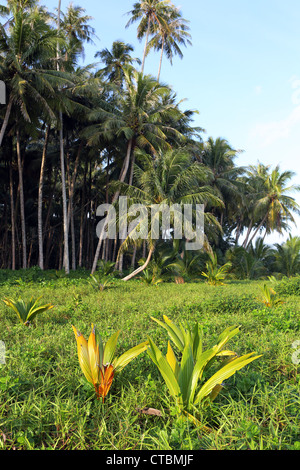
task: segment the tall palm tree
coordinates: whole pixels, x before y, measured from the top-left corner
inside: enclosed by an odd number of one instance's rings
[[[121,247],[125,250],[130,243],[142,243],[137,234],[141,233],[143,237],[147,236],[149,247],[149,252],[145,263],[122,280],[127,281],[145,269],[149,263],[154,252],[157,237],[153,240],[153,226],[147,226],[153,205],[161,208],[165,206],[170,208],[172,206],[178,208],[171,215],[171,223],[179,220],[185,204],[205,204],[209,202],[211,206],[222,205],[222,201],[215,195],[213,189],[207,183],[212,177],[210,170],[197,162],[193,162],[191,156],[183,149],[172,150],[160,151],[154,159],[143,151],[138,152],[141,163],[135,165],[135,185],[121,183],[117,184],[122,193],[130,197],[128,205],[141,204],[147,209],[141,218],[138,225],[134,226]],[[205,226],[213,225],[218,231],[220,228],[219,223],[211,213],[205,212],[204,217]],[[158,238],[162,239],[166,235],[161,232]]]
[[[28,9],[22,10],[18,2],[12,4],[10,11],[11,17],[8,31],[0,24],[0,50],[1,54],[0,67],[1,78],[5,81],[9,98],[0,133],[0,147],[2,144],[3,139],[11,113],[14,107],[18,108],[25,120],[30,121],[30,114],[29,110],[33,100],[43,106],[46,113],[53,119],[54,115],[44,96],[45,92],[53,94],[53,86],[56,76],[54,69],[49,68],[49,60],[53,59],[53,55],[58,43],[62,44],[63,40],[56,30],[51,28],[44,17],[40,15],[39,10],[26,11]]]
[[[10,6],[11,17],[7,31],[1,24],[0,29],[1,72],[5,78],[7,85],[7,91],[9,98],[0,134],[0,144],[1,146],[10,117],[14,112],[15,123],[20,195],[20,208],[23,260],[23,269],[27,266],[26,244],[25,207],[23,185],[23,168],[22,164],[20,135],[22,122],[32,123],[37,120],[37,109],[41,110],[48,120],[55,119],[55,114],[47,100],[47,96],[55,96],[54,86],[59,78],[54,70],[49,69],[49,61],[54,58],[57,42],[61,41],[60,36],[48,24],[45,16],[40,14],[38,9],[31,10],[26,8],[22,9],[20,2],[12,2]],[[31,106],[34,101],[36,107]]]
[[[124,66],[131,65],[135,63],[141,64],[140,58],[133,58],[130,53],[134,51],[133,46],[125,43],[121,41],[114,41],[112,45],[111,51],[106,48],[100,51],[95,54],[95,58],[100,58],[105,67],[97,72],[95,76],[102,76],[110,82],[118,83],[120,87],[123,82],[124,78],[124,74],[123,70]]]
[[[132,16],[126,25],[126,28],[137,21],[139,21],[137,32],[137,36],[140,41],[145,37],[145,41],[143,57],[142,62],[141,73],[144,74],[145,57],[146,59],[149,38],[151,31],[151,27],[166,27],[166,14],[169,10],[171,4],[170,0],[140,0],[133,5],[133,9],[127,13]]]
[[[174,135],[179,139],[183,137],[178,131],[165,122],[171,115],[174,120],[180,118],[182,113],[177,106],[172,103],[165,104],[163,100],[165,96],[170,94],[170,89],[166,86],[159,84],[152,76],[146,76],[129,66],[124,71],[125,82],[124,84],[125,90],[120,94],[118,106],[109,111],[102,109],[97,109],[91,113],[91,119],[96,120],[100,120],[100,124],[97,124],[88,129],[89,137],[88,143],[92,144],[104,137],[109,140],[117,139],[115,137],[125,137],[127,144],[126,155],[123,162],[119,177],[119,181],[124,182],[129,172],[130,166],[133,168],[135,148],[141,148],[156,154],[158,147],[165,148],[171,147],[167,141],[168,135]],[[95,271],[102,241],[100,236],[91,272]],[[111,202],[113,203],[119,198],[119,191],[116,191]]]
[[[182,60],[183,54],[180,46],[187,46],[187,44],[192,45],[191,38],[189,31],[188,21],[183,18],[178,8],[174,7],[168,10],[166,17],[165,22],[160,22],[159,26],[154,28],[154,37],[148,42],[147,53],[153,48],[161,51],[159,65],[157,80],[161,79],[160,78],[163,56],[164,52],[172,65],[174,55],[178,55]]]
[[[61,11],[61,0],[59,0],[57,16],[57,27],[58,31],[63,31],[66,41],[66,47],[64,49],[57,48],[58,70],[61,59],[60,55],[64,52],[64,69],[66,68],[71,71],[75,72],[76,60],[79,54],[83,54],[84,51],[83,42],[92,42],[92,38],[94,34],[94,29],[87,23],[92,19],[90,16],[84,15],[85,10],[80,7],[74,7],[70,4],[65,15]],[[59,112],[60,131],[60,155],[61,167],[62,189],[63,211],[64,252],[64,266],[66,273],[69,273],[70,265],[68,239],[69,230],[67,205],[66,184],[64,153],[64,140],[63,115],[61,108]]]
[[[71,2],[67,8],[66,13],[60,12],[61,21],[60,23],[60,27],[64,33],[66,40],[66,47],[64,51],[66,64],[69,60],[71,69],[71,70],[78,57],[81,56],[84,58],[84,42],[94,44],[93,39],[95,36],[95,29],[88,23],[93,19],[90,15],[85,15],[85,9],[79,6],[74,6]]]

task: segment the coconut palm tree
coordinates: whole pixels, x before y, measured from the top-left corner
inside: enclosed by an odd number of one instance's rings
[[[291,179],[296,175],[293,171],[285,171],[281,172],[278,164],[274,169],[270,171],[270,167],[260,164],[256,166],[249,167],[248,174],[248,180],[254,191],[252,191],[252,214],[249,227],[254,228],[254,231],[251,236],[249,229],[243,245],[247,248],[255,237],[264,226],[266,230],[273,231],[275,230],[280,233],[287,228],[289,222],[295,223],[293,213],[300,214],[300,205],[288,193],[299,191],[300,187],[299,185],[290,184]]]
[[[290,234],[287,240],[282,244],[275,244],[274,257],[275,255],[275,263],[274,263],[276,271],[280,272],[280,273],[289,277],[300,273],[300,237],[296,236],[294,237]]]
[[[145,43],[141,71],[142,75],[144,72],[145,58],[146,58],[149,39],[151,31],[151,27],[154,28],[162,27],[166,28],[166,21],[167,15],[172,5],[170,0],[140,0],[133,5],[133,9],[127,13],[132,16],[126,25],[126,29],[128,27],[137,21],[139,21],[137,32],[137,36],[140,41],[145,37]]]
[[[234,161],[239,153],[239,151],[232,148],[226,139],[220,138],[214,139],[210,136],[207,141],[203,143],[203,149],[201,153],[201,159],[202,163],[210,168],[213,174],[212,185],[218,196],[221,199],[225,202],[224,207],[219,210],[219,219],[222,226],[224,222],[224,218],[230,207],[231,202],[236,203],[240,198],[242,184],[239,180],[239,176],[243,174],[244,168],[236,166]]]
[[[1,145],[10,117],[14,115],[20,194],[20,209],[23,255],[23,268],[26,268],[26,240],[25,209],[23,183],[23,173],[20,136],[22,124],[38,122],[37,109],[39,109],[48,120],[55,119],[55,114],[47,99],[55,96],[55,87],[60,79],[55,70],[49,68],[50,61],[55,55],[57,43],[61,43],[61,38],[56,31],[50,27],[45,16],[40,14],[40,9],[29,10],[26,8],[22,9],[20,2],[12,2],[10,6],[11,18],[7,29],[0,25],[0,49],[2,57],[0,62],[1,72],[7,84],[7,92],[9,99],[0,134],[0,145]],[[31,105],[36,102],[36,107]]]
[[[102,76],[110,82],[114,82],[121,86],[123,82],[124,78],[124,74],[123,70],[124,66],[131,65],[135,63],[141,64],[140,58],[133,58],[130,53],[134,51],[134,47],[121,41],[113,41],[111,52],[107,48],[97,52],[95,55],[95,58],[100,58],[105,67],[99,70],[96,74],[96,76]]]
[[[165,124],[165,120],[172,115],[172,119],[180,118],[182,113],[174,103],[164,103],[163,98],[170,93],[170,89],[166,86],[159,84],[152,76],[145,76],[131,67],[127,67],[124,71],[125,80],[124,85],[125,89],[119,96],[118,106],[113,108],[109,111],[102,109],[97,109],[91,112],[91,119],[100,121],[100,124],[93,125],[91,128],[87,129],[89,136],[88,140],[89,144],[94,144],[104,137],[109,140],[114,140],[118,137],[125,137],[127,144],[126,155],[123,162],[119,177],[119,182],[124,182],[128,174],[133,174],[129,167],[133,168],[134,160],[134,150],[137,148],[145,149],[153,154],[157,153],[158,148],[166,148],[170,147],[167,141],[168,135],[174,135],[179,139],[184,137],[178,131],[170,126],[169,123]],[[92,273],[96,268],[102,240],[100,236],[92,268]],[[112,204],[118,199],[120,193],[118,189],[113,195]]]
[[[189,31],[188,21],[183,18],[178,8],[174,7],[173,8],[169,8],[164,22],[160,22],[158,26],[154,25],[153,37],[149,42],[147,48],[147,54],[152,48],[161,51],[159,65],[157,80],[161,79],[160,78],[163,56],[164,52],[172,65],[174,55],[178,55],[182,60],[183,56],[181,46],[192,45],[191,38]]]
[[[152,225],[148,226],[148,221],[153,205],[160,208],[173,206],[174,212],[170,212],[171,224],[179,221],[185,204],[205,204],[209,202],[211,206],[222,205],[222,201],[215,195],[212,188],[207,183],[212,176],[210,170],[197,162],[193,162],[191,156],[183,149],[173,149],[166,151],[160,151],[154,159],[143,151],[138,151],[137,155],[141,163],[135,165],[134,179],[135,185],[118,182],[118,186],[122,193],[130,197],[129,207],[133,204],[141,204],[148,210],[142,214],[139,222],[130,229],[127,237],[123,243],[122,249],[126,249],[130,243],[142,243],[143,238],[147,237],[149,248],[148,256],[144,264],[122,280],[127,281],[145,269],[149,263],[154,252],[157,239],[162,239],[171,234],[165,234],[162,229],[153,239],[153,225],[155,221],[151,218]],[[205,226],[213,225],[220,230],[219,224],[212,214],[205,212],[204,217]],[[156,219],[158,220],[159,212],[157,212]]]
[[[60,70],[61,55],[64,56],[63,70],[75,72],[76,60],[78,55],[84,55],[84,49],[83,42],[91,43],[94,35],[94,29],[87,23],[93,18],[84,14],[85,10],[80,7],[74,7],[70,4],[65,15],[61,10],[61,0],[59,0],[56,23],[58,31],[63,31],[66,42],[65,48],[61,48],[57,45],[58,70]],[[60,135],[59,134],[62,187],[63,215],[64,245],[64,267],[67,274],[70,268],[68,240],[69,229],[67,203],[65,167],[64,156],[64,141],[63,114],[61,108],[59,111]]]
[[[59,53],[65,54],[65,62],[64,67],[67,67],[68,60],[70,63],[70,69],[72,70],[79,56],[84,57],[84,42],[94,44],[93,38],[96,38],[95,29],[88,23],[93,19],[90,15],[85,15],[85,9],[79,6],[74,6],[71,2],[67,8],[66,13],[60,11],[60,28],[64,33],[66,40],[66,48]]]

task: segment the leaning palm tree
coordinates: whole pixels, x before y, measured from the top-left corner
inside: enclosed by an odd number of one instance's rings
[[[145,37],[145,43],[141,71],[142,75],[144,73],[145,57],[146,59],[149,37],[151,32],[151,28],[157,28],[162,27],[166,28],[166,21],[167,15],[172,5],[170,0],[140,0],[134,4],[132,10],[127,13],[132,16],[126,25],[127,27],[139,20],[137,32],[137,36],[140,41]]]
[[[141,244],[146,237],[148,242],[149,252],[145,263],[122,280],[127,281],[145,269],[148,265],[155,250],[156,241],[170,236],[169,229],[154,227],[160,220],[160,210],[173,208],[170,212],[170,223],[174,225],[173,230],[180,230],[175,236],[178,237],[184,223],[181,216],[185,204],[191,204],[194,209],[196,204],[205,204],[209,202],[211,206],[222,206],[222,201],[214,194],[213,190],[207,183],[212,177],[210,170],[196,162],[192,161],[191,156],[183,149],[160,151],[154,159],[143,151],[136,152],[141,163],[135,165],[134,179],[135,185],[118,182],[117,186],[124,195],[129,196],[129,215],[131,206],[135,204],[142,204],[143,209],[137,223],[129,225],[127,237],[121,246],[121,251],[126,249],[131,244]],[[217,231],[221,229],[218,222],[211,213],[204,212],[204,226],[214,226]],[[158,209],[152,218],[153,205]],[[151,224],[147,225],[150,218]]]

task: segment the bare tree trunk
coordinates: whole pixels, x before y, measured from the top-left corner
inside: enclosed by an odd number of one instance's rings
[[[79,248],[79,259],[78,263],[79,267],[82,267],[83,251],[83,231],[85,222],[84,218],[85,212],[85,202],[86,184],[87,164],[87,160],[86,158],[85,165],[84,178],[83,182],[82,195],[81,206],[80,227]]]
[[[62,191],[63,213],[63,236],[64,244],[63,265],[66,273],[69,274],[69,256],[68,233],[68,226],[67,203],[66,191],[65,170],[64,153],[63,130],[63,120],[62,111],[59,111],[59,116],[60,128],[59,132],[60,154],[61,173],[62,185]],[[59,0],[58,7],[57,28],[59,32],[60,29],[60,22],[61,4],[61,0]],[[59,59],[59,46],[57,46],[57,59]],[[57,69],[59,72],[59,62],[57,62]]]
[[[15,270],[16,266],[15,252],[16,248],[15,239],[15,224],[14,209],[14,205],[13,184],[12,166],[12,162],[11,161],[9,172],[10,180],[10,198],[11,218],[11,240],[12,246],[11,244],[12,262],[12,270]]]
[[[265,222],[268,216],[268,212],[267,212],[257,228],[249,241],[246,246],[247,249],[248,247],[251,243],[254,238]]]
[[[155,248],[156,247],[151,247],[153,248],[150,248],[148,256],[144,264],[138,268],[130,274],[121,280],[125,281],[129,280],[135,276],[139,273],[141,272],[146,268],[150,261]]]
[[[141,69],[141,73],[142,75],[144,74],[144,70],[145,60],[147,53],[148,40],[150,32],[150,28],[151,24],[150,17],[148,19],[148,25],[147,30],[145,43],[143,56]]]
[[[12,97],[10,97],[7,107],[4,119],[2,125],[0,133],[0,148],[2,145],[2,143],[4,136],[8,123],[11,112],[12,106]]]
[[[251,219],[247,232],[246,237],[244,241],[242,246],[245,248],[246,248],[248,241],[253,225],[252,221]]]
[[[134,268],[135,264],[137,249],[137,248],[138,247],[134,246],[132,258],[131,263],[131,267]]]
[[[20,198],[20,214],[21,224],[22,246],[22,264],[24,270],[27,266],[26,245],[26,237],[25,214],[25,204],[24,199],[23,176],[23,167],[21,158],[20,137],[20,132],[18,127],[17,130],[17,154],[18,168],[19,176]]]
[[[75,238],[74,219],[73,200],[75,188],[76,179],[77,175],[80,156],[83,144],[82,142],[81,142],[78,150],[75,162],[74,169],[72,176],[72,180],[70,181],[69,188],[69,195],[68,218],[68,226],[70,223],[71,227],[71,236],[72,256],[72,270],[76,270],[76,251]]]
[[[69,255],[68,232],[68,222],[67,203],[66,190],[65,169],[64,154],[63,131],[63,122],[62,113],[61,110],[59,114],[60,126],[59,138],[60,144],[60,159],[61,169],[62,191],[63,213],[63,242],[64,246],[63,259],[63,266],[67,274],[69,274]]]
[[[165,39],[164,34],[162,40],[161,54],[160,58],[158,74],[157,79],[158,82],[160,78],[160,77],[162,62],[164,49],[164,45]]]
[[[38,236],[39,258],[39,266],[41,270],[44,270],[44,265],[43,244],[43,223],[42,212],[43,190],[43,185],[45,165],[46,160],[46,156],[48,141],[50,129],[50,125],[48,125],[46,130],[44,146],[42,156],[39,182],[38,195]]]

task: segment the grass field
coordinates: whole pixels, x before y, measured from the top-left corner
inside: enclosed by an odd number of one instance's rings
[[[28,328],[20,323],[15,313],[0,300],[0,339],[5,343],[6,353],[5,363],[0,366],[0,449],[29,449],[178,450],[236,450],[255,449],[300,450],[300,414],[299,365],[292,359],[294,342],[300,339],[300,307],[299,296],[282,294],[283,304],[270,308],[265,307],[259,299],[261,281],[230,281],[226,285],[215,287],[202,282],[180,284],[164,283],[157,286],[147,285],[135,279],[126,283],[116,279],[113,285],[102,292],[97,291],[88,283],[89,273],[80,270],[60,279],[49,272],[41,273],[34,268],[24,272],[0,271],[0,298],[26,299],[42,296],[41,302],[54,304],[54,308],[38,317],[34,326]],[[201,422],[210,428],[212,432],[206,433],[185,418],[177,415],[167,389],[157,369],[146,352],[135,359],[116,377],[104,404],[95,398],[94,392],[84,380],[78,361],[76,342],[71,325],[75,325],[87,338],[91,330],[91,323],[95,323],[104,340],[120,328],[119,353],[151,337],[165,353],[168,336],[150,317],[161,319],[164,313],[175,322],[200,322],[205,334],[205,346],[209,347],[227,326],[240,325],[240,333],[230,341],[229,347],[240,355],[255,351],[262,356],[227,380],[225,386],[214,402],[198,410]],[[146,415],[137,410],[152,407],[161,411],[161,416]]]

